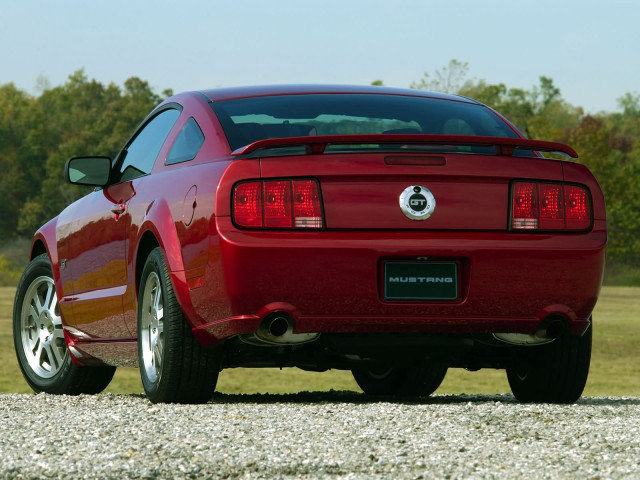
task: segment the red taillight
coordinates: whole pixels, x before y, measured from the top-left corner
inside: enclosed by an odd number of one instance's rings
[[[233,193],[233,220],[239,227],[256,228],[282,229],[293,228],[322,228],[323,224],[322,211],[318,182],[309,178],[302,180],[277,180],[244,182],[235,186]]]
[[[316,182],[312,180],[296,180],[292,182],[293,184],[293,215],[296,228],[322,228],[322,212],[318,186]]]
[[[291,181],[268,181],[264,183],[264,227],[269,228],[292,228],[292,223],[291,185]]]
[[[565,228],[564,213],[563,185],[559,184],[538,184],[539,195],[540,217],[540,230],[561,230]]]
[[[234,190],[233,197],[233,213],[235,222],[239,225],[246,227],[263,227],[263,221],[262,192],[262,186],[261,182],[248,182],[237,185]]]
[[[518,182],[513,185],[512,196],[512,216],[511,229],[538,229],[539,225],[537,185],[533,183]]]
[[[591,224],[591,207],[590,198],[585,187],[558,183],[516,182],[512,185],[511,208],[511,220],[510,225],[512,230],[584,230],[589,228]]]
[[[567,229],[588,229],[591,223],[592,208],[589,196],[584,188],[574,185],[565,185],[565,204]]]

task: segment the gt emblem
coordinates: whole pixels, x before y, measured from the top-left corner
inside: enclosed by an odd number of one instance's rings
[[[400,194],[399,201],[400,208],[407,218],[414,220],[424,220],[430,217],[434,212],[436,205],[435,197],[433,195],[430,190],[422,186],[409,186]]]

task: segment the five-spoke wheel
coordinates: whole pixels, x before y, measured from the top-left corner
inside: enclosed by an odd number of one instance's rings
[[[139,332],[142,361],[141,366],[145,371],[146,376],[150,382],[154,383],[158,381],[162,373],[162,365],[164,345],[164,315],[162,286],[157,273],[152,271],[147,277],[144,290],[140,296],[139,301],[141,303],[140,310],[140,328]]]
[[[51,266],[47,255],[43,254],[34,258],[25,269],[17,288],[14,306],[13,323],[14,344],[19,364],[24,377],[34,391],[63,394],[97,393],[105,389],[111,380],[115,371],[115,367],[106,366],[100,367],[80,367],[72,363],[65,341],[61,316]]]
[[[142,271],[138,302],[138,357],[142,383],[146,394],[152,402],[200,403],[207,401],[213,393],[216,385],[220,365],[217,351],[213,348],[206,348],[201,346],[191,331],[191,327],[185,318],[175,295],[168,270],[161,249],[156,247],[148,256]]]
[[[20,335],[23,353],[31,369],[42,378],[52,378],[60,371],[68,354],[64,339],[61,319],[53,280],[48,276],[39,276],[29,286],[24,297],[19,320]]]

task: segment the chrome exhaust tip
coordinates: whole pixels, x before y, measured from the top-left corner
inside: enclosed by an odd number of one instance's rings
[[[564,334],[567,329],[566,321],[559,317],[547,317],[541,324],[538,331],[535,335],[545,338],[555,339],[560,337]]]
[[[538,345],[550,343],[564,335],[567,329],[567,321],[563,317],[557,316],[549,316],[542,320],[535,334],[511,333],[494,333],[493,337],[503,342],[515,345]]]
[[[264,317],[255,333],[241,336],[241,340],[247,343],[255,345],[264,346],[297,345],[314,341],[319,337],[320,333],[294,333],[294,320],[287,312],[274,312]]]
[[[278,338],[283,336],[290,332],[292,333],[293,327],[291,319],[283,316],[274,316],[276,317],[266,319],[262,323],[260,327],[259,331],[266,332],[266,336],[273,338]]]

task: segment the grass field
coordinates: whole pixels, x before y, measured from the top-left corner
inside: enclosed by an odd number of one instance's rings
[[[640,287],[603,287],[599,302],[594,313],[594,343],[590,375],[584,396],[640,396]],[[294,369],[232,369],[221,372],[217,390],[227,393],[289,393],[302,391],[359,390],[349,373],[335,370],[323,373],[312,373]],[[0,392],[24,393],[30,391],[20,372],[13,347],[11,319],[13,304],[14,288],[2,287],[0,291]],[[491,394],[510,392],[504,371],[484,370],[473,372],[452,368],[437,393],[478,393]],[[114,379],[107,391],[117,393],[142,393],[142,388],[137,369],[123,368],[118,370]]]

